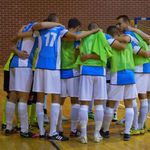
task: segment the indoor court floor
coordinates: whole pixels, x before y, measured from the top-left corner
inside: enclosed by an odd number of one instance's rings
[[[93,141],[94,121],[90,120],[89,119],[88,130],[88,144],[81,144],[78,139],[70,139],[69,141],[65,142],[52,142],[45,140],[41,140],[37,138],[35,139],[25,139],[21,138],[18,134],[15,134],[11,136],[7,136],[3,135],[3,133],[1,130],[0,137],[0,150],[56,150],[54,149],[61,150],[150,150],[150,132],[145,133],[145,135],[133,136],[132,136],[130,141],[126,142],[121,139],[123,138],[120,134],[121,131],[123,131],[123,127],[114,123],[111,124],[110,134],[110,138],[102,140],[100,143],[94,143]],[[3,90],[3,72],[1,68],[0,71],[0,115],[0,124],[2,120],[2,107],[3,99],[6,94]],[[70,103],[69,99],[67,99],[63,108],[64,114],[65,116],[69,118],[70,114]],[[70,131],[70,120],[64,122],[64,131],[66,135],[69,135]],[[119,108],[118,115],[119,119],[123,117],[124,113],[124,109],[122,104]],[[150,116],[146,125],[150,127]],[[49,97],[48,104],[48,109],[50,105],[50,95]],[[37,129],[35,129],[34,132],[37,132]],[[49,128],[47,124],[46,128]]]

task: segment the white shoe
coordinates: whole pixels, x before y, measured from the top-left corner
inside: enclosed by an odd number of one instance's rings
[[[44,123],[49,123],[49,119],[47,114],[44,114]]]
[[[103,139],[102,136],[98,135],[100,136],[94,136],[94,142],[98,143]]]
[[[85,137],[80,137],[80,140],[82,144],[87,144],[88,143],[87,138],[87,136],[83,136]]]

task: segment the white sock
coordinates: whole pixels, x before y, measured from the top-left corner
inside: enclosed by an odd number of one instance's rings
[[[126,134],[130,134],[130,132],[132,125],[134,116],[134,112],[133,108],[126,108],[125,111],[125,129],[124,133]]]
[[[62,111],[62,105],[60,108],[58,123],[58,130],[61,132],[63,132],[62,119],[62,114],[63,116]]]
[[[148,103],[147,99],[142,99],[144,100],[141,100],[140,110],[139,117],[139,121],[138,119],[139,125],[139,129],[143,129],[144,128],[144,124],[147,118],[148,108]]]
[[[79,115],[80,105],[78,104],[74,104],[72,105],[71,118],[71,130],[72,132],[76,132],[77,130],[78,120],[79,122],[78,118],[79,120]]]
[[[44,135],[45,134],[44,123],[44,116],[43,105],[45,104],[38,102],[36,103],[36,107],[37,119],[40,132],[40,135]]]
[[[116,101],[114,109],[114,113],[117,113],[120,102],[118,101]]]
[[[81,137],[83,137],[87,136],[87,130],[88,116],[88,106],[86,105],[81,105],[80,108],[79,117],[80,115],[80,121],[81,133]]]
[[[21,102],[19,102],[18,105],[18,111],[21,125],[21,132],[28,132],[28,125],[29,127],[28,122],[28,118],[27,107],[27,103]]]
[[[112,120],[114,113],[114,109],[109,107],[106,107],[104,114],[103,125],[103,130],[104,132],[109,131],[110,124]]]
[[[137,99],[133,100],[132,104],[133,104],[134,115],[133,124],[134,125],[132,125],[135,130],[139,129],[138,128],[138,108],[136,100]]]
[[[150,114],[150,99],[148,99],[148,111]]]
[[[96,105],[95,108],[95,131],[94,135],[95,137],[100,136],[100,133],[99,132],[102,126],[103,121],[104,113],[103,105]]]
[[[60,109],[60,104],[56,103],[52,103],[51,105],[50,120],[50,131],[49,135],[52,136],[57,134],[56,127],[57,129],[58,120]]]
[[[15,109],[16,104],[11,102],[7,101],[6,108],[6,121],[7,125],[6,129],[11,130],[12,130],[12,123]]]

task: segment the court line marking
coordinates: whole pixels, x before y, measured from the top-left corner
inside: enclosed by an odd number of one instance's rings
[[[53,145],[56,150],[60,150],[60,149],[57,143],[56,145],[56,142],[51,140],[50,140],[49,140],[52,145]]]

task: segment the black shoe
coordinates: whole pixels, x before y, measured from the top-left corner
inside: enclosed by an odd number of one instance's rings
[[[2,130],[5,130],[6,128],[6,124],[2,124],[1,127]]]
[[[44,135],[39,135],[39,138],[44,139],[48,138],[47,137],[47,134],[46,131]]]
[[[100,130],[100,135],[105,138],[109,138],[110,137],[109,132],[110,131],[105,131],[105,132],[102,130]]]
[[[6,129],[5,131],[5,135],[8,136],[13,134],[13,128],[12,130]]]
[[[69,138],[63,135],[62,136],[58,134],[52,136],[48,136],[48,139],[51,140],[64,141],[68,141],[69,139]]]
[[[33,133],[29,132],[20,132],[20,136],[26,138],[31,138],[35,135]]]
[[[73,137],[71,138],[76,137],[80,137],[81,133],[79,130],[76,130],[76,132],[71,131],[70,133],[70,137]]]
[[[123,136],[124,141],[129,141],[130,139],[130,134],[124,134],[124,138]]]
[[[61,136],[64,136],[64,132],[59,131],[59,135]]]

